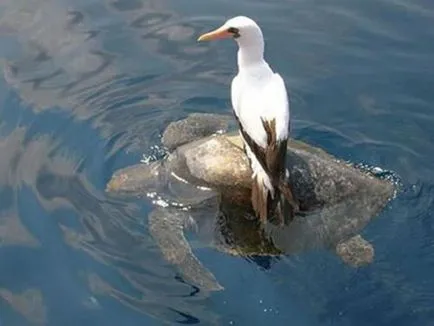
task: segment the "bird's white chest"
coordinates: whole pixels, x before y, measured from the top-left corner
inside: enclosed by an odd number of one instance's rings
[[[269,97],[267,83],[260,79],[250,76],[248,78],[244,78],[240,75],[238,90],[236,95],[237,97],[237,104],[238,113],[240,116],[253,115],[265,118],[272,117],[272,110],[267,110],[267,100]]]
[[[246,75],[239,74],[235,78],[232,85],[232,101],[234,110],[243,128],[258,145],[265,147],[267,143],[267,135],[263,125],[263,120],[268,121],[275,120],[277,138],[282,139],[287,138],[289,118],[289,109],[284,84],[278,82],[276,75],[272,75],[266,78],[264,76]]]

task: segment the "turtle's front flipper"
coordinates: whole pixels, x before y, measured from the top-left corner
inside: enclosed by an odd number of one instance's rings
[[[202,113],[193,113],[181,120],[175,121],[170,123],[165,130],[162,137],[162,144],[170,150],[172,150],[184,144],[218,133],[226,132],[230,129],[235,129],[235,123],[233,118],[229,115]]]
[[[185,222],[189,215],[187,212],[174,209],[157,207],[154,211],[149,214],[149,227],[151,234],[160,248],[166,260],[175,265],[181,273],[185,280],[197,286],[202,290],[215,291],[224,289],[217,281],[212,273],[204,267],[193,253],[189,244],[184,235],[184,228]]]

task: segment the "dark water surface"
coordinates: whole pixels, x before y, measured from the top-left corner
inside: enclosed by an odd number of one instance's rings
[[[3,325],[158,325],[164,323],[232,325],[373,325],[416,326],[434,325],[434,5],[431,0],[324,1],[302,0],[275,1],[123,0],[1,0],[0,5],[0,56],[4,74],[0,81],[0,318]],[[232,113],[229,104],[229,82],[235,70],[235,45],[231,42],[196,44],[197,35],[240,13],[256,19],[263,28],[267,44],[267,59],[284,77],[291,92],[294,137],[316,145],[343,159],[379,166],[396,172],[402,180],[404,190],[364,231],[363,236],[376,246],[375,263],[358,271],[342,264],[338,257],[322,251],[297,255],[273,262],[271,269],[206,247],[194,251],[226,289],[209,297],[182,281],[173,267],[164,261],[147,228],[147,215],[152,207],[146,201],[108,199],[104,193],[104,185],[116,169],[160,155],[159,135],[169,121],[180,119],[190,112]]]

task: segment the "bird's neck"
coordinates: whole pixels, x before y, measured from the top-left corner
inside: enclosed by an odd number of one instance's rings
[[[255,67],[263,65],[267,65],[264,59],[264,43],[262,39],[261,40],[257,40],[249,42],[239,42],[239,48],[237,56],[238,61],[238,65],[239,71],[246,69]]]

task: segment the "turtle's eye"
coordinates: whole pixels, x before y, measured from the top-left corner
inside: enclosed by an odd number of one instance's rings
[[[234,35],[232,36],[235,38],[241,37],[240,36],[239,29],[234,27],[231,27],[227,29],[228,32]]]

